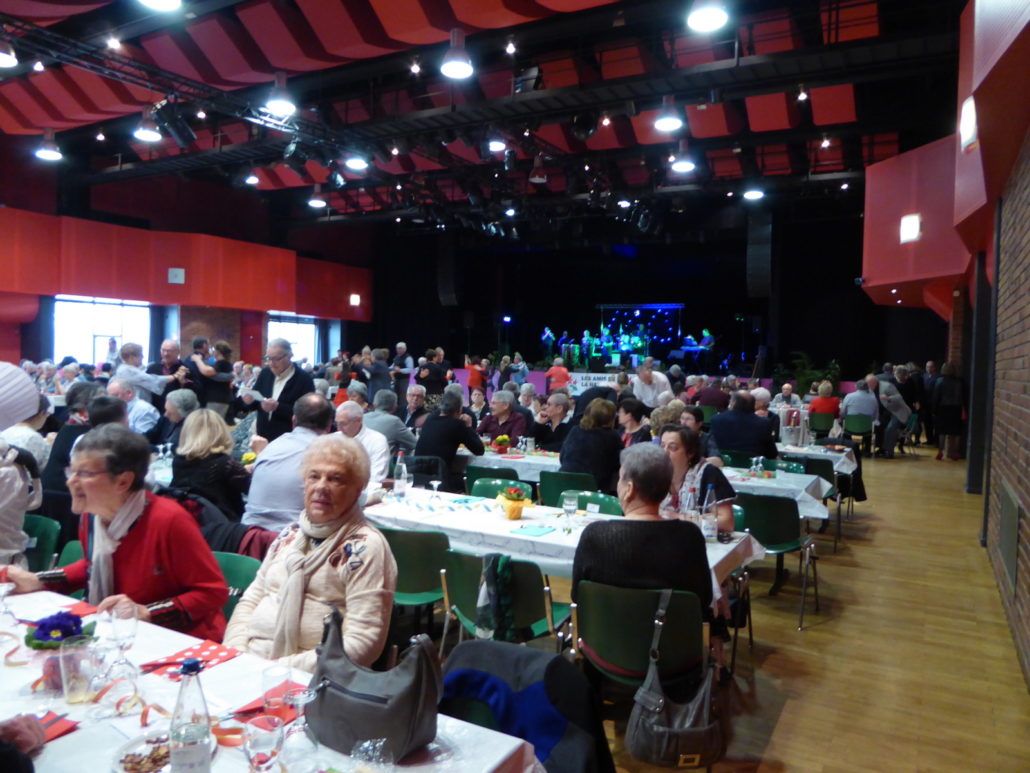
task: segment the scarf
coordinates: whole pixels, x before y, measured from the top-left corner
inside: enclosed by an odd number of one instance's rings
[[[696,465],[685,473],[683,481],[678,491],[672,493],[669,499],[669,503],[671,508],[679,512],[681,504],[685,505],[688,494],[691,488],[695,489],[696,500],[695,505],[699,510],[703,507],[703,498],[705,493],[700,490],[700,481],[708,462],[702,460],[702,462]]]
[[[91,604],[95,605],[105,598],[115,593],[113,571],[113,555],[129,530],[146,508],[146,492],[142,489],[130,494],[127,500],[117,512],[109,524],[105,524],[99,517],[93,515],[93,540],[87,601]]]
[[[310,522],[304,510],[299,517],[300,533],[294,543],[287,549],[284,560],[287,573],[287,579],[280,591],[279,605],[275,622],[275,631],[270,659],[275,659],[295,653],[299,650],[300,626],[306,592],[310,579],[346,539],[365,523],[358,498],[343,516],[328,522],[316,524]]]

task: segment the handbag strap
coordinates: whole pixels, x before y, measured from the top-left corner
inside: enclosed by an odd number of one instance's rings
[[[664,705],[665,696],[660,683],[657,666],[660,653],[659,647],[668,607],[671,601],[672,589],[663,589],[660,595],[654,622],[654,630],[649,653],[649,664],[647,673],[643,683],[636,693],[634,700],[646,709],[656,712],[660,711]]]
[[[659,599],[654,621],[654,630],[649,653],[649,658],[652,664],[656,664],[660,653],[659,646],[667,612],[668,607],[671,601],[672,593],[672,589],[663,589]]]

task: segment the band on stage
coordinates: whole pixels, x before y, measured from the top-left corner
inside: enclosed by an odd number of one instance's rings
[[[616,335],[607,327],[601,327],[597,334],[593,335],[590,330],[584,330],[582,337],[577,339],[566,330],[557,339],[549,327],[545,327],[540,339],[544,355],[548,358],[556,354],[562,357],[569,368],[588,368],[592,365],[628,364],[658,354],[652,350],[659,339],[642,323],[632,327],[620,327]],[[691,335],[684,337],[680,346],[685,356],[697,360],[699,355],[708,352],[714,347],[715,339],[706,327],[702,332],[700,343]]]

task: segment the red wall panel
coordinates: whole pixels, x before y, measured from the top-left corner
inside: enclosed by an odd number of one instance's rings
[[[955,174],[953,223],[971,252],[981,249],[992,229],[993,218],[992,214],[993,208],[988,207],[982,155],[980,143],[976,142],[964,149],[957,140],[954,145],[955,159]],[[974,63],[975,7],[971,4],[962,12],[960,26],[959,69],[956,125],[965,100],[972,97],[973,67]]]
[[[340,264],[297,257],[297,307],[295,311],[300,314],[332,318],[345,318],[350,320],[370,322],[372,318],[372,275],[370,270]],[[350,306],[350,294],[357,294],[361,300],[358,306]]]

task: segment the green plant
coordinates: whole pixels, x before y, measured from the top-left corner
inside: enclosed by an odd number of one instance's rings
[[[823,367],[816,366],[809,355],[804,352],[790,352],[791,360],[789,367],[779,362],[774,366],[773,373],[774,383],[777,389],[784,383],[791,381],[796,382],[796,391],[800,394],[806,393],[812,382],[819,382],[823,380],[829,380],[834,386],[835,391],[839,388],[840,366],[836,359],[832,359]]]

